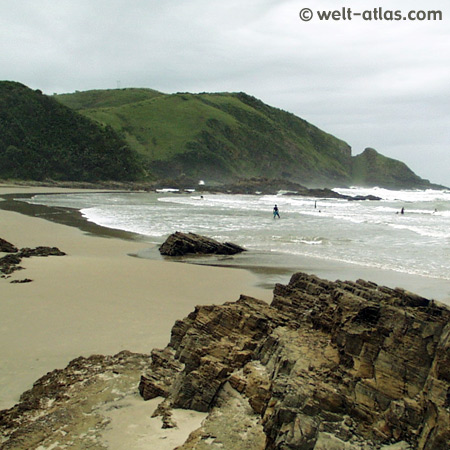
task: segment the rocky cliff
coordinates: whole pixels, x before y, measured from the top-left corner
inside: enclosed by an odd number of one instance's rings
[[[1,449],[72,448],[105,448],[102,434],[108,422],[104,411],[124,407],[120,399],[136,390],[140,372],[139,390],[144,399],[162,398],[154,415],[161,416],[162,428],[178,427],[173,412],[176,407],[206,412],[207,417],[178,450],[242,449],[350,450],[391,449],[449,450],[450,437],[450,310],[444,306],[401,289],[391,289],[361,280],[354,282],[331,282],[298,272],[287,285],[276,285],[272,305],[243,295],[238,301],[218,306],[199,306],[186,318],[175,323],[169,344],[165,349],[152,351],[151,357],[124,352],[112,357],[77,358],[65,369],[52,372],[36,382],[33,389],[23,394],[20,403],[9,410],[0,412]]]
[[[211,441],[228,449],[368,449],[397,444],[391,448],[448,449],[450,440],[450,311],[445,307],[400,289],[391,289],[366,282],[330,282],[298,272],[287,286],[276,285],[272,305],[244,296],[237,302],[223,305],[198,307],[185,319],[174,324],[170,344],[163,350],[153,350],[149,372],[142,377],[139,389],[145,400],[161,396],[166,398],[164,412],[173,407],[211,412],[202,429],[194,433],[182,449],[204,449]]]

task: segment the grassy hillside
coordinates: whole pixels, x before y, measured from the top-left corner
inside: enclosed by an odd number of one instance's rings
[[[142,89],[135,88],[131,89],[103,90],[78,91],[73,94],[61,94],[56,97],[59,101],[72,109],[76,110],[120,106],[154,98],[163,94],[154,90],[143,88]]]
[[[16,82],[0,82],[0,177],[38,180],[47,179],[77,181],[96,181],[107,180],[130,181],[147,177],[204,179],[209,182],[233,182],[241,178],[261,177],[294,181],[303,184],[329,186],[348,184],[376,185],[388,187],[431,187],[430,183],[414,174],[405,164],[385,157],[370,149],[352,159],[349,145],[288,112],[269,106],[257,99],[244,93],[179,93],[170,95],[149,89],[96,90],[49,97]]]
[[[371,148],[366,148],[364,152],[358,155],[353,158],[352,175],[353,182],[358,185],[379,186],[395,188],[408,188],[431,187],[429,181],[421,178],[406,166],[403,162],[386,157],[380,154],[375,150]]]
[[[242,93],[197,94],[181,93],[169,95],[150,90],[136,89],[106,90],[55,96],[58,100],[103,125],[109,125],[125,139],[129,146],[138,152],[146,162],[147,170],[161,177],[176,177],[182,174],[208,180],[223,181],[252,176],[265,176],[271,178],[284,178],[305,182],[319,182],[329,184],[347,182],[351,175],[351,149],[346,143],[322,131],[294,115],[267,105],[253,97]]]
[[[103,127],[38,91],[34,91],[19,83],[5,81],[0,83],[0,177],[8,178],[41,180],[45,179],[81,181],[118,180],[135,180],[142,171],[135,154],[111,127]]]

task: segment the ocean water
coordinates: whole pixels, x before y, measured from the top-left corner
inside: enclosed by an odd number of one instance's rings
[[[401,274],[415,275],[450,282],[450,191],[426,190],[394,191],[378,188],[369,189],[352,188],[334,190],[347,195],[374,195],[381,197],[382,201],[352,201],[333,199],[321,199],[282,195],[232,195],[164,192],[154,193],[124,193],[37,195],[27,201],[31,203],[79,209],[86,219],[102,226],[145,235],[149,242],[162,243],[169,234],[178,231],[201,233],[221,241],[233,242],[252,250],[245,256],[224,259],[231,264],[263,265],[276,267],[282,265],[292,267],[304,265],[305,258],[313,258],[317,261],[383,270]],[[279,207],[281,219],[273,219],[272,210],[275,203]],[[406,211],[400,215],[401,207]]]

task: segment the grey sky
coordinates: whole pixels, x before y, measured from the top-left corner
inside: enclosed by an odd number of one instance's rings
[[[16,80],[49,94],[91,89],[104,89],[120,87],[147,87],[167,92],[244,91],[274,106],[290,111],[349,143],[355,155],[370,146],[387,156],[403,161],[420,176],[450,186],[450,2],[446,0],[355,0],[343,2],[332,0],[247,0],[243,6],[243,1],[189,0],[0,0],[0,79]],[[365,21],[354,16],[353,20],[321,22],[316,16],[309,23],[299,20],[299,10],[307,6],[314,11],[340,9],[343,5],[359,13],[381,7],[385,10],[442,10],[443,21]]]

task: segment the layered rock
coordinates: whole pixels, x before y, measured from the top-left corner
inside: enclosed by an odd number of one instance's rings
[[[221,243],[211,238],[192,233],[175,232],[168,237],[164,243],[160,246],[159,250],[162,255],[173,256],[182,256],[188,254],[208,254],[231,255],[245,251],[245,249],[235,244],[226,242],[225,243]]]
[[[182,449],[204,449],[214,429],[214,443],[233,442],[232,449],[251,448],[233,426],[221,427],[217,425],[224,418],[216,412],[221,405],[246,404],[251,412],[246,416],[261,444],[252,448],[277,449],[367,449],[397,443],[397,448],[412,448],[432,450],[447,449],[450,441],[450,340],[449,309],[434,302],[400,289],[391,289],[366,282],[330,282],[298,272],[288,285],[276,285],[272,305],[243,296],[237,302],[216,306],[197,307],[187,318],[174,324],[170,343],[166,349],[152,351],[152,364],[147,374],[142,376],[139,390],[145,399],[163,396],[167,405],[210,412],[209,418],[202,430],[198,430]],[[258,431],[263,430],[265,437],[262,445]]]
[[[450,310],[442,305],[401,289],[391,289],[360,280],[356,282],[331,282],[298,272],[287,285],[276,285],[272,305],[244,295],[237,301],[218,306],[198,306],[188,317],[175,323],[169,345],[163,350],[154,349],[150,356],[123,352],[114,356],[95,356],[73,360],[66,369],[53,371],[36,382],[15,407],[0,412],[1,448],[19,450],[43,448],[104,448],[103,433],[109,422],[107,411],[126,406],[134,394],[138,378],[142,372],[139,390],[144,399],[163,398],[153,415],[162,416],[162,428],[177,427],[177,422],[173,408],[191,409],[209,413],[201,426],[177,450],[206,450],[212,448],[231,450],[373,450],[448,450],[450,439]]]

